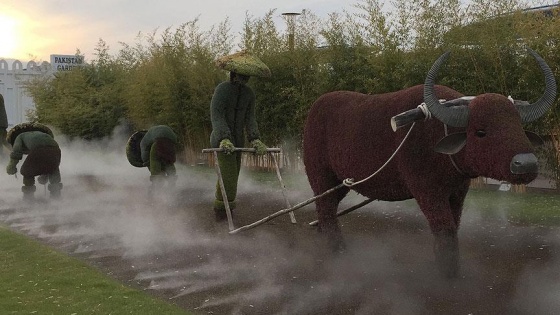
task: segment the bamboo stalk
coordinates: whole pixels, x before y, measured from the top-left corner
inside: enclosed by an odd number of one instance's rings
[[[222,176],[219,164],[217,155],[217,151],[213,151],[213,153],[215,160],[215,167],[218,177],[219,184],[221,191],[222,195],[222,199],[224,202],[227,217],[228,221],[229,230],[232,231],[234,228],[232,217],[231,210],[229,206],[229,202]]]
[[[277,160],[273,154],[271,154],[272,159],[274,162],[275,167],[277,176],[281,186],[282,190],[282,194],[284,198],[287,208],[291,208],[291,205],[287,196],[286,189],[286,188],[282,179],[279,167]],[[294,215],[293,211],[289,212],[291,223],[295,224],[297,222]]]

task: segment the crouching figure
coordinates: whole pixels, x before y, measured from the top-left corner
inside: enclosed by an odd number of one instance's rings
[[[165,125],[157,125],[145,130],[141,130],[134,133],[129,139],[126,149],[127,158],[132,165],[138,167],[148,167],[150,172],[150,178],[152,190],[156,189],[163,186],[167,182],[169,188],[174,187],[177,179],[175,164],[176,158],[176,147],[178,142],[178,138],[174,131],[169,127]]]
[[[22,191],[24,200],[31,201],[34,199],[34,193],[36,189],[35,182],[35,176],[38,176],[38,182],[45,185],[49,183],[48,188],[51,198],[56,199],[60,197],[62,188],[61,177],[59,168],[61,159],[61,151],[58,144],[55,140],[52,131],[45,125],[38,123],[21,123],[9,130],[6,138],[12,147],[12,151],[10,155],[10,160],[6,168],[7,174],[12,175],[17,174],[17,164],[22,159],[23,155],[28,154],[21,167],[20,172],[23,177],[23,182]]]

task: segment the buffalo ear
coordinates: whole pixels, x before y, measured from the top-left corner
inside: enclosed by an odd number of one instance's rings
[[[461,150],[465,146],[467,137],[466,132],[460,132],[458,133],[454,133],[447,136],[441,139],[436,145],[434,149],[436,152],[451,155],[455,154]]]
[[[530,131],[525,131],[525,133],[527,137],[530,141],[533,146],[540,146],[544,144],[544,142],[542,138],[537,134]]]

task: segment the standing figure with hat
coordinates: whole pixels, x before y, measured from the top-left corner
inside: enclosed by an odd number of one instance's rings
[[[218,67],[230,72],[229,81],[222,82],[215,89],[211,102],[211,116],[212,130],[210,138],[211,147],[223,149],[217,154],[229,206],[232,211],[235,207],[235,202],[237,191],[237,185],[241,163],[241,151],[234,152],[235,147],[245,147],[245,135],[252,148],[256,148],[256,154],[263,155],[267,152],[267,146],[261,142],[255,115],[255,95],[252,89],[246,84],[251,76],[270,77],[270,69],[259,59],[244,50],[237,53],[219,58],[217,62]],[[217,221],[226,219],[225,200],[217,183],[214,204],[214,209]]]
[[[148,167],[150,174],[150,180],[152,184],[152,191],[160,187],[167,181],[169,187],[174,187],[177,179],[175,164],[176,158],[176,147],[178,142],[178,138],[175,132],[169,126],[163,125],[155,125],[146,130],[141,130],[134,133],[129,139],[126,149],[127,158],[132,165],[138,167]]]
[[[61,159],[61,151],[58,144],[55,140],[51,129],[44,125],[36,122],[34,123],[22,123],[15,126],[7,133],[7,141],[12,145],[12,151],[10,155],[10,160],[6,168],[8,175],[16,175],[18,162],[22,159],[23,155],[27,156],[21,167],[20,172],[23,177],[23,183],[22,190],[24,200],[30,201],[34,199],[34,193],[36,189],[35,182],[35,176],[39,176],[37,181],[41,184],[49,184],[50,197],[56,199],[60,197],[62,186],[59,168]]]

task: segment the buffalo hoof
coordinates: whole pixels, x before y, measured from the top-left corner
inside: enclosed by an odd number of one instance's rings
[[[447,232],[448,233],[443,233],[438,233],[434,236],[436,236],[434,246],[434,251],[436,263],[437,266],[442,275],[447,278],[458,278],[460,270],[459,261],[459,256],[458,242],[456,234]]]
[[[331,251],[336,254],[340,253],[344,253],[346,250],[346,244],[342,236],[343,235],[338,234],[338,235],[333,234],[329,234],[327,237],[328,249],[329,247]]]
[[[343,237],[338,225],[327,225],[319,227],[319,232],[325,236],[328,248],[330,248],[333,253],[343,253],[346,249],[346,245]]]
[[[444,277],[452,279],[453,278],[458,278],[460,270],[459,263],[459,255],[458,251],[451,252],[450,250],[446,252],[442,252],[436,253],[436,263],[440,272]]]

